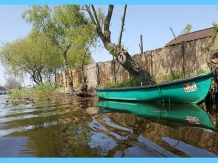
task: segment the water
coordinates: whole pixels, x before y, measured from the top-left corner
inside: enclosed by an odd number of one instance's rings
[[[75,99],[71,101],[53,102],[48,100],[36,102],[30,102],[16,103],[7,102],[7,95],[0,95],[0,157],[218,157],[218,135],[213,122],[213,127],[194,122],[190,123],[186,121],[182,122],[177,119],[171,120],[158,118],[142,115],[144,113],[139,113],[122,110],[112,110],[102,107],[98,107],[96,102],[92,100]],[[171,113],[172,109],[162,109],[161,116],[167,118]],[[206,112],[204,119],[208,118],[214,122],[217,120],[215,114],[209,116]]]

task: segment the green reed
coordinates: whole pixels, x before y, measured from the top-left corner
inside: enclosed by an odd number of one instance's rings
[[[47,83],[44,83],[40,84],[35,87],[31,88],[18,88],[12,89],[9,95],[12,100],[16,100],[14,99],[20,100],[24,100],[28,98],[47,98],[53,96],[55,92],[55,87],[51,85],[52,84],[45,82]]]

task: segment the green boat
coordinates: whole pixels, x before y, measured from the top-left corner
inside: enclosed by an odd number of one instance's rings
[[[123,88],[110,88],[96,89],[97,95],[101,98],[110,100],[131,101],[154,102],[158,102],[181,103],[192,103],[196,104],[202,101],[206,96],[207,95],[211,85],[212,75],[211,71],[210,73],[205,73],[200,75],[184,79],[152,85],[146,86],[142,86]]]
[[[217,130],[214,126],[208,114],[199,106],[195,104],[170,104],[164,105],[157,103],[138,103],[114,101],[100,100],[97,105],[100,109],[101,113],[122,112],[128,113],[139,116],[143,117],[153,122],[168,126],[175,128],[179,128],[194,127],[212,130],[213,131],[217,131]]]

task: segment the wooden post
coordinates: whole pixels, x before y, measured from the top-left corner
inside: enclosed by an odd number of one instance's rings
[[[184,41],[182,41],[181,43],[181,47],[182,61],[182,69],[183,77],[185,77],[185,52],[184,45]]]
[[[140,43],[141,55],[143,52],[143,39],[141,34],[140,36]]]
[[[150,73],[152,77],[153,75],[153,52],[154,54],[153,50],[150,55],[150,62],[151,60],[150,67]]]
[[[96,63],[96,67],[97,71],[96,69],[97,79],[97,84],[99,87],[100,83],[99,70],[99,66],[98,63]]]
[[[114,70],[113,68],[114,78],[114,82],[116,82],[116,63],[114,55],[113,58],[113,62]]]

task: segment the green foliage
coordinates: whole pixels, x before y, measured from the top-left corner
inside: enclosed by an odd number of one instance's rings
[[[47,99],[49,97],[53,96],[53,95],[55,92],[55,87],[53,87],[50,83],[46,82],[44,83],[42,83],[33,88],[26,89],[22,89],[16,88],[17,89],[12,89],[10,94],[9,94],[11,99],[14,100],[25,100],[27,98],[32,98]]]
[[[128,80],[126,80],[121,82],[117,82],[111,83],[109,82],[105,84],[105,87],[108,88],[120,88],[125,87],[138,86],[138,85],[135,79],[131,78]]]
[[[23,90],[19,89],[14,89],[10,91],[12,92],[9,94],[10,99],[15,100],[22,100],[26,98],[26,97],[30,97],[26,94],[30,92],[24,92]]]
[[[7,43],[2,49],[0,53],[0,58],[8,73],[17,76],[23,76],[27,73],[30,75],[34,82],[38,84],[43,82],[43,80],[47,80],[51,81],[51,79],[60,68],[68,65],[72,68],[88,64],[93,62],[89,48],[95,44],[95,30],[93,25],[89,23],[84,14],[80,9],[80,5],[66,5],[58,6],[38,5],[34,5],[30,7],[30,9],[25,11],[22,16],[26,21],[32,24],[32,32],[25,38],[18,39],[11,43]],[[67,59],[71,63],[67,64]]]
[[[115,52],[114,47],[110,47],[109,49],[109,53],[113,55],[115,55]]]
[[[117,54],[115,54],[116,52],[116,47],[114,46],[112,47],[110,47],[108,51],[109,51],[110,54],[115,55]],[[128,51],[128,47],[127,49],[123,44],[119,44],[118,43],[117,48],[124,50],[124,48],[127,52]]]
[[[180,79],[187,78],[191,76],[190,72],[186,72],[185,77],[182,72],[174,72],[171,68],[171,72],[170,75],[166,77],[167,82],[168,81],[171,81]],[[196,75],[203,74],[207,71],[200,69],[202,70],[197,71]]]
[[[69,68],[78,68],[84,66],[82,65],[87,65],[93,63],[94,63],[94,61],[92,57],[90,52],[86,51],[86,49],[84,48],[73,48],[69,50],[68,55],[68,62]]]
[[[93,25],[89,23],[90,24],[87,24],[81,28],[78,28],[74,35],[72,35],[72,36],[75,41],[74,47],[69,50],[68,55],[68,64],[70,68],[77,68],[94,62],[93,58],[91,56],[90,48],[96,45],[96,39],[95,30]],[[74,32],[70,30],[69,30],[69,32]],[[76,40],[75,38],[76,36]]]
[[[182,72],[178,71],[173,71],[171,68],[170,73],[170,75],[166,76],[165,79],[167,81],[171,81],[181,79],[188,77],[190,77],[190,73],[186,72],[185,77],[184,74]]]
[[[78,37],[76,36],[80,36],[83,29],[88,23],[88,21],[85,17],[84,13],[80,11],[80,6],[78,5],[67,5],[55,6],[51,7],[47,5],[33,5],[31,8],[23,13],[23,17],[27,22],[32,23],[33,27],[34,30],[37,31],[42,32],[52,40],[53,42],[63,53],[71,47],[75,47],[75,44],[78,43]]]
[[[202,70],[197,71],[197,75],[206,73],[206,71],[201,69]]]
[[[36,86],[34,89],[35,94],[39,97],[39,96],[42,97],[47,97],[51,95],[52,95],[55,90],[55,87],[50,84],[51,83],[45,82],[47,83],[42,83]]]
[[[60,54],[63,61],[63,66],[67,71],[68,67],[72,68],[78,67],[94,62],[90,54],[90,49],[95,43],[95,29],[93,24],[89,23],[84,14],[80,9],[80,5],[63,5],[59,6],[37,5],[32,5],[31,8],[23,13],[23,17],[27,22],[32,23],[34,31],[40,32],[47,36],[50,40],[61,52]]]
[[[27,73],[28,73],[37,84],[42,82],[42,78],[47,78],[45,77],[49,74],[54,74],[56,70],[60,68],[62,64],[60,57],[58,49],[52,43],[43,33],[37,33],[33,30],[27,37],[20,39],[18,39],[10,43],[5,44],[1,51],[0,52],[0,57],[3,65],[8,68],[9,74],[14,74],[15,76],[19,75],[22,76]]]
[[[164,82],[168,82],[181,79],[187,78],[191,76],[191,73],[190,72],[186,72],[184,77],[184,74],[180,71],[173,71],[171,68],[170,73],[170,74],[164,77],[164,81],[159,80],[161,79],[156,79],[157,83]],[[196,74],[196,75],[203,74],[207,71],[200,69],[202,70],[198,70]]]
[[[182,29],[181,34],[186,34],[190,33],[192,29],[192,25],[191,24],[187,24],[183,30]]]
[[[212,47],[207,45],[204,47],[206,52],[209,52],[211,48]]]
[[[212,23],[212,24],[214,28],[214,32],[212,34],[215,38],[217,36],[218,28],[218,24],[215,22]]]

